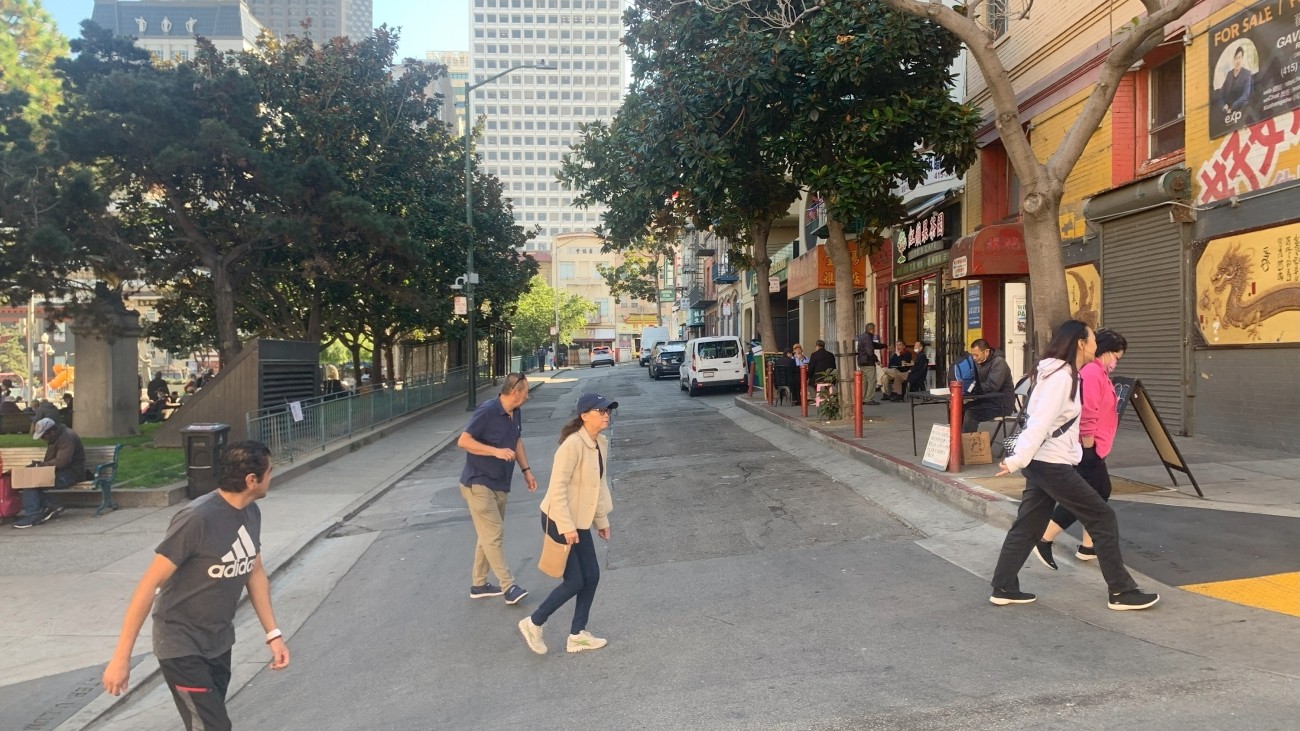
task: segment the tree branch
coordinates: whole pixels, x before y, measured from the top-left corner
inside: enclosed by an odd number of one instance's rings
[[[1084,106],[1055,152],[1045,165],[1051,178],[1062,180],[1080,159],[1090,139],[1113,102],[1119,82],[1134,64],[1163,41],[1165,26],[1185,14],[1199,0],[1171,0],[1165,5],[1159,0],[1142,0],[1149,14],[1139,21],[1126,38],[1112,48]]]

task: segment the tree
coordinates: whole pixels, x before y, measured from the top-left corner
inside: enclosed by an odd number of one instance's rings
[[[798,198],[798,188],[788,175],[788,149],[776,144],[789,121],[778,102],[794,80],[775,58],[771,35],[742,12],[714,13],[705,7],[666,0],[638,0],[625,12],[626,42],[633,65],[633,87],[610,126],[589,126],[559,175],[568,186],[585,191],[579,201],[600,201],[611,209],[603,218],[610,227],[614,247],[641,248],[648,236],[671,242],[679,225],[689,218],[699,229],[709,229],[732,243],[731,260],[753,270],[758,281],[766,281],[771,267],[766,244],[772,226]],[[763,293],[755,301],[760,336],[767,344],[776,342],[769,298]]]
[[[0,0],[0,19],[6,32],[0,34],[0,92],[21,91],[29,97],[22,116],[30,125],[37,126],[42,116],[53,114],[61,99],[60,82],[54,71],[54,61],[68,55],[68,41],[58,30],[52,18],[42,6],[41,0]]]
[[[1043,160],[1033,151],[1021,115],[1011,75],[997,54],[996,34],[987,24],[989,0],[973,0],[953,8],[938,0],[881,0],[899,11],[930,20],[959,38],[974,58],[988,84],[996,128],[1021,185],[1024,232],[1031,284],[1031,305],[1035,315],[1035,335],[1040,346],[1049,340],[1051,328],[1069,318],[1068,296],[1063,261],[1059,219],[1065,184],[1113,101],[1123,75],[1163,40],[1164,28],[1184,15],[1198,0],[1140,0],[1147,13],[1123,27],[1107,54],[1087,99],[1064,138]],[[744,5],[752,15],[777,28],[792,28],[823,12],[825,5],[821,0],[796,0],[784,4],[781,12],[750,0],[715,0],[717,8],[728,10]],[[1033,2],[1026,2],[1026,15]],[[846,33],[852,28],[840,26]]]
[[[586,325],[588,315],[596,311],[595,305],[576,295],[561,293],[550,287],[542,277],[534,275],[529,284],[529,288],[517,301],[514,314],[510,320],[513,342],[525,353],[552,341],[550,330],[556,323],[556,315],[558,307],[559,324],[557,342],[570,343],[578,331]]]
[[[827,0],[821,11],[787,33],[777,35],[783,61],[801,81],[788,95],[789,103],[781,109],[791,120],[784,142],[791,147],[792,175],[803,185],[822,196],[828,211],[827,253],[835,270],[836,341],[846,343],[855,339],[852,256],[845,230],[858,231],[857,254],[865,258],[872,244],[879,245],[881,230],[904,219],[900,185],[920,185],[935,162],[949,173],[962,171],[974,160],[977,113],[951,98],[951,65],[960,48],[954,36],[919,19],[899,13],[881,3],[858,0]]]

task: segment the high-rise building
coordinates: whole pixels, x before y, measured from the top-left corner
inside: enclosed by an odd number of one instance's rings
[[[444,100],[444,105],[454,105],[454,118],[458,121],[454,125],[459,133],[463,133],[465,102],[465,89],[468,82],[470,61],[468,51],[428,51],[426,55],[426,60],[436,61],[446,66],[450,83],[454,98]]]
[[[600,210],[573,208],[571,191],[564,190],[554,177],[561,157],[578,137],[580,124],[613,117],[622,102],[626,62],[621,45],[623,0],[466,0],[471,3],[471,74],[476,82],[513,66],[543,62],[557,68],[551,71],[520,70],[474,92],[472,115],[485,117],[485,128],[478,144],[484,167],[502,181],[513,202],[517,222],[526,228],[540,227],[540,233],[527,248],[549,251],[553,238],[563,233],[589,231],[598,226]]]
[[[339,36],[345,36],[354,41],[358,41],[372,34],[372,0],[245,0],[253,13],[276,36],[303,35],[302,23],[310,18],[310,33],[314,40],[325,40]]]

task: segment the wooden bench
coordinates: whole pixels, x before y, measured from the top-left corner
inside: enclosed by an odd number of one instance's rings
[[[95,513],[96,517],[107,511],[114,510],[118,506],[112,501],[111,490],[116,474],[118,459],[122,444],[106,446],[86,446],[85,451],[87,468],[94,477],[72,485],[69,489],[88,490],[97,490],[101,492],[101,502]],[[0,456],[6,469],[26,466],[35,461],[44,460],[46,447],[19,447],[17,448],[0,448]]]

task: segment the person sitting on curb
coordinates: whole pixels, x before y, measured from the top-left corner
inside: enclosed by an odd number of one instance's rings
[[[32,438],[46,441],[47,447],[44,459],[31,466],[54,467],[54,489],[64,489],[90,478],[86,465],[85,450],[81,439],[71,428],[63,426],[48,417],[36,421]],[[44,488],[22,489],[23,515],[12,526],[18,529],[30,528],[56,518],[64,512],[65,508],[56,504]]]

